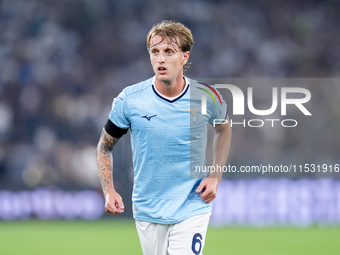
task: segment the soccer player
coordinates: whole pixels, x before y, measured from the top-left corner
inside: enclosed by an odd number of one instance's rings
[[[202,254],[212,206],[222,174],[217,172],[205,174],[195,172],[196,167],[205,165],[207,123],[214,124],[213,157],[213,166],[225,166],[228,155],[231,137],[231,129],[227,121],[227,106],[214,87],[189,79],[182,74],[189,65],[188,59],[193,45],[193,37],[190,30],[182,24],[170,21],[162,21],[151,29],[145,39],[155,77],[125,88],[113,101],[112,108],[103,130],[97,147],[96,156],[98,171],[105,199],[105,211],[116,215],[124,212],[124,204],[121,197],[114,188],[112,171],[113,165],[111,152],[119,139],[130,130],[134,169],[134,181],[132,198],[133,206],[133,215],[144,255],[171,255]],[[215,125],[217,119],[220,125]]]

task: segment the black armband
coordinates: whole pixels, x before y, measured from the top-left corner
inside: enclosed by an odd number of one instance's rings
[[[107,133],[113,137],[117,138],[121,138],[123,135],[127,133],[128,129],[123,129],[117,126],[109,119],[108,119],[104,127]]]

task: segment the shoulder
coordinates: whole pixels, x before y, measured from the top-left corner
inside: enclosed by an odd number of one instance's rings
[[[196,80],[186,77],[187,81],[188,80],[191,87],[198,87],[200,84],[200,82]]]
[[[123,89],[124,94],[128,97],[129,97],[140,94],[141,93],[151,87],[152,85],[153,78],[151,78],[144,81],[142,81],[138,83],[128,86],[127,87]]]
[[[214,85],[205,83],[197,80],[190,79],[190,86],[193,88],[203,89],[207,89],[211,91],[215,92],[216,89]]]
[[[190,80],[191,93],[199,95],[203,94],[207,94],[208,95],[215,100],[216,99],[222,103],[221,100],[221,96],[219,92],[215,87],[214,85],[208,84],[200,81],[194,80]]]

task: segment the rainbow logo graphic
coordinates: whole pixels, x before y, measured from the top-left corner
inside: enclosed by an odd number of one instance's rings
[[[210,85],[200,82],[197,82],[200,84],[205,86],[211,90],[217,97],[222,107],[222,101],[217,91]],[[200,89],[206,92],[213,100],[216,106],[217,106],[217,103],[212,93],[207,89],[198,87],[198,89]]]

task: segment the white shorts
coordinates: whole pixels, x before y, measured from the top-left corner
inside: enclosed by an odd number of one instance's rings
[[[195,216],[176,224],[160,224],[136,220],[136,226],[144,255],[201,255],[204,247],[207,229],[211,213],[205,214]]]

